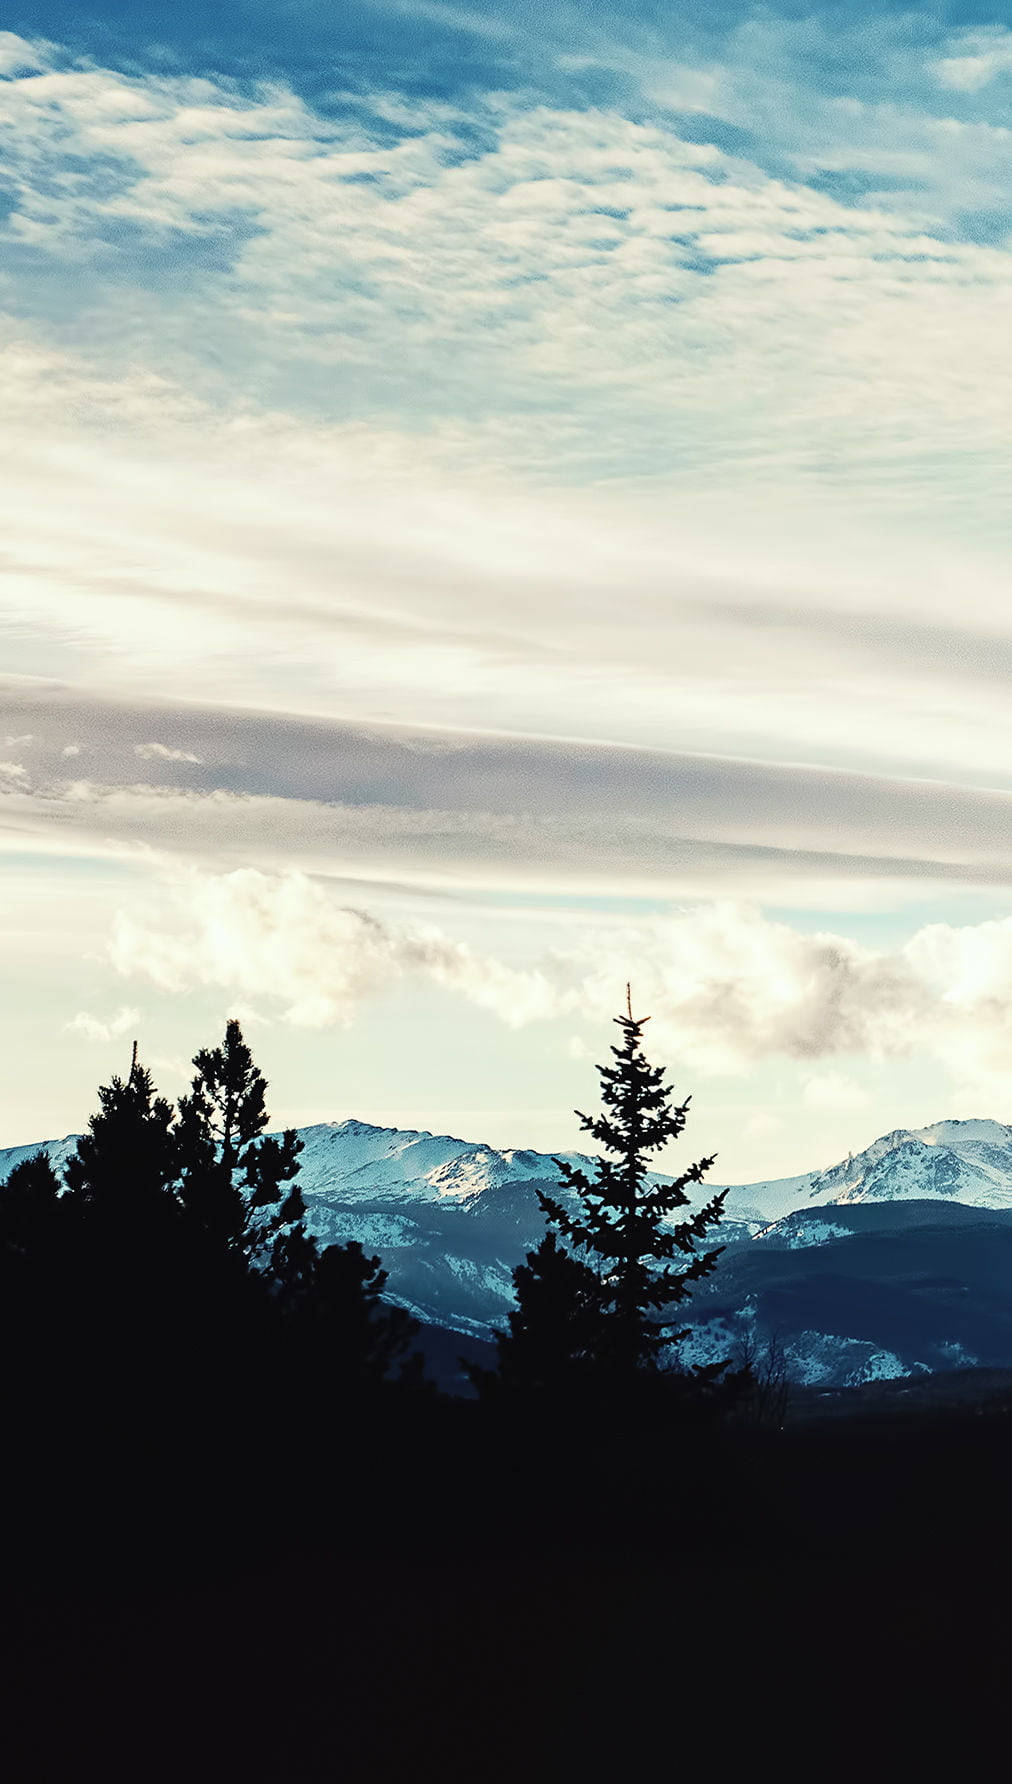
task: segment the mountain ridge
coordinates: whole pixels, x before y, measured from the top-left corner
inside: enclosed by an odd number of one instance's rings
[[[725,1217],[715,1238],[726,1248],[715,1272],[686,1304],[685,1323],[694,1328],[685,1360],[704,1361],[735,1353],[745,1339],[779,1337],[795,1380],[837,1386],[952,1367],[1012,1366],[1012,1126],[978,1120],[938,1122],[918,1130],[896,1129],[826,1169],[763,1183],[728,1186]],[[500,1149],[425,1130],[385,1128],[351,1119],[299,1129],[304,1144],[300,1176],[309,1227],[322,1245],[356,1240],[380,1257],[388,1273],[387,1296],[431,1328],[475,1342],[488,1340],[513,1307],[512,1271],[545,1231],[537,1190],[559,1182],[555,1156],[585,1161],[583,1153],[546,1154],[522,1147]],[[0,1150],[0,1182],[16,1162],[42,1148],[60,1169],[77,1141],[71,1134],[58,1141]]]

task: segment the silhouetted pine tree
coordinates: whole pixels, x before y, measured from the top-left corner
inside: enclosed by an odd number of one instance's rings
[[[65,1220],[61,1222],[60,1183],[47,1154],[41,1151],[17,1164],[0,1187],[0,1345],[4,1359],[3,1383],[0,1389],[0,1427],[3,1431],[7,1461],[5,1484],[9,1485],[16,1458],[30,1448],[39,1466],[46,1463],[38,1441],[43,1431],[59,1423],[59,1409],[54,1404],[54,1385],[60,1378],[66,1317],[77,1263],[73,1246],[64,1242]]]
[[[295,1273],[304,1270],[315,1256],[315,1243],[304,1231],[305,1206],[296,1179],[302,1143],[293,1129],[279,1137],[262,1137],[267,1121],[265,1101],[267,1083],[254,1062],[237,1020],[229,1019],[222,1046],[197,1052],[190,1096],[181,1097],[175,1134],[179,1198],[189,1219],[219,1249],[257,1267],[282,1288],[293,1289]]]
[[[115,1077],[98,1092],[99,1104],[65,1169],[67,1192],[58,1203],[61,1255],[74,1263],[72,1278],[65,1270],[66,1304],[61,1315],[68,1385],[76,1380],[82,1417],[88,1405],[99,1424],[104,1416],[123,1431],[142,1407],[153,1420],[161,1389],[172,1374],[180,1310],[188,1306],[181,1212],[174,1191],[176,1173],[172,1105],[155,1093],[150,1073],[138,1062],[136,1047],[128,1078]]]
[[[360,1242],[353,1241],[344,1245],[327,1247],[315,1261],[310,1290],[304,1304],[306,1325],[311,1334],[317,1357],[331,1379],[342,1385],[369,1385],[390,1379],[396,1370],[402,1373],[412,1365],[411,1348],[419,1329],[417,1322],[404,1310],[381,1300],[387,1276],[378,1256],[366,1257]]]
[[[0,1188],[0,1256],[6,1265],[43,1259],[53,1242],[60,1183],[47,1153],[42,1150],[16,1164]]]
[[[136,1243],[142,1227],[167,1221],[176,1211],[173,1188],[176,1172],[176,1151],[172,1130],[173,1110],[169,1102],[156,1095],[150,1073],[138,1063],[136,1045],[130,1072],[125,1081],[117,1076],[98,1091],[100,1109],[91,1119],[65,1169],[65,1182],[70,1193],[69,1206],[78,1211],[86,1211],[94,1222],[127,1241],[132,1233]]]
[[[675,1104],[662,1067],[650,1066],[642,1051],[642,1032],[648,1018],[634,1019],[627,989],[627,1014],[615,1019],[622,1033],[622,1045],[611,1049],[614,1064],[599,1067],[604,1113],[593,1118],[576,1111],[582,1127],[606,1150],[591,1175],[581,1167],[558,1159],[562,1188],[569,1192],[576,1208],[538,1190],[539,1200],[551,1226],[577,1251],[595,1279],[598,1304],[595,1338],[589,1281],[563,1269],[547,1253],[544,1262],[552,1272],[516,1272],[519,1305],[510,1342],[515,1347],[532,1344],[537,1330],[547,1330],[556,1349],[558,1343],[544,1306],[552,1279],[559,1289],[560,1320],[569,1322],[577,1362],[587,1355],[586,1329],[599,1348],[595,1361],[605,1372],[628,1378],[634,1371],[653,1370],[678,1335],[663,1310],[684,1300],[694,1284],[713,1269],[722,1247],[699,1253],[697,1244],[721,1217],[726,1190],[672,1226],[667,1223],[672,1212],[689,1206],[688,1185],[700,1182],[714,1158],[693,1164],[669,1184],[648,1184],[648,1159],[684,1131],[689,1101]]]
[[[24,1359],[28,1332],[50,1325],[61,1317],[65,1296],[66,1263],[70,1248],[64,1244],[59,1202],[61,1184],[46,1153],[42,1150],[17,1164],[0,1187],[0,1325],[8,1358],[18,1351]],[[32,1336],[33,1351],[38,1337]]]
[[[483,1396],[503,1388],[522,1391],[569,1391],[593,1370],[604,1346],[603,1311],[598,1274],[559,1245],[555,1233],[549,1233],[512,1273],[518,1307],[508,1317],[509,1330],[496,1332],[497,1370],[489,1370],[477,1365],[467,1365],[467,1374]]]

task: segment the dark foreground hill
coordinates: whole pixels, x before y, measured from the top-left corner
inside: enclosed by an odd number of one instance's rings
[[[702,1432],[609,1407],[495,1421],[475,1405],[418,1403],[351,1415],[338,1406],[267,1419],[191,1448],[148,1440],[61,1456],[63,1467],[14,1507],[2,1617],[7,1775],[18,1778],[374,1779],[654,1777],[667,1742],[718,1778],[742,1769],[834,1777],[912,1767],[923,1754],[977,1776],[1006,1711],[1012,1554],[1007,1531],[1012,1464],[1007,1413],[955,1406],[901,1423],[864,1412],[772,1433]]]

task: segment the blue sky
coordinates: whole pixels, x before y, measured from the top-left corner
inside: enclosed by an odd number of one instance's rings
[[[957,1115],[1002,1116],[1012,1004],[1009,476],[1012,469],[1012,8],[470,6],[421,4],[15,7],[0,35],[0,838],[5,924],[0,1144],[75,1127],[136,1031],[170,1092],[181,1088],[187,1057],[238,1009],[270,1069],[278,1118],[383,1117],[515,1144],[569,1145],[627,977],[652,1011],[654,1043],[694,1099],[700,1140],[738,1180],[811,1167],[892,1127]]]

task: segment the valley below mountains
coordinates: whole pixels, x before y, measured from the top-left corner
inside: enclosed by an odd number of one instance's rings
[[[726,1246],[715,1273],[700,1285],[679,1318],[691,1330],[681,1353],[688,1364],[780,1346],[793,1382],[828,1389],[969,1368],[1012,1368],[1012,1128],[991,1120],[941,1122],[915,1131],[897,1130],[830,1168],[783,1180],[730,1187],[715,1242]],[[512,1269],[545,1232],[536,1189],[557,1185],[558,1168],[550,1155],[350,1121],[303,1128],[300,1182],[307,1205],[307,1223],[322,1244],[358,1240],[389,1272],[387,1296],[423,1321],[423,1344],[433,1373],[447,1386],[459,1381],[458,1356],[482,1357],[512,1306]],[[44,1148],[59,1171],[77,1142],[68,1138],[0,1151],[0,1182],[20,1159]]]

